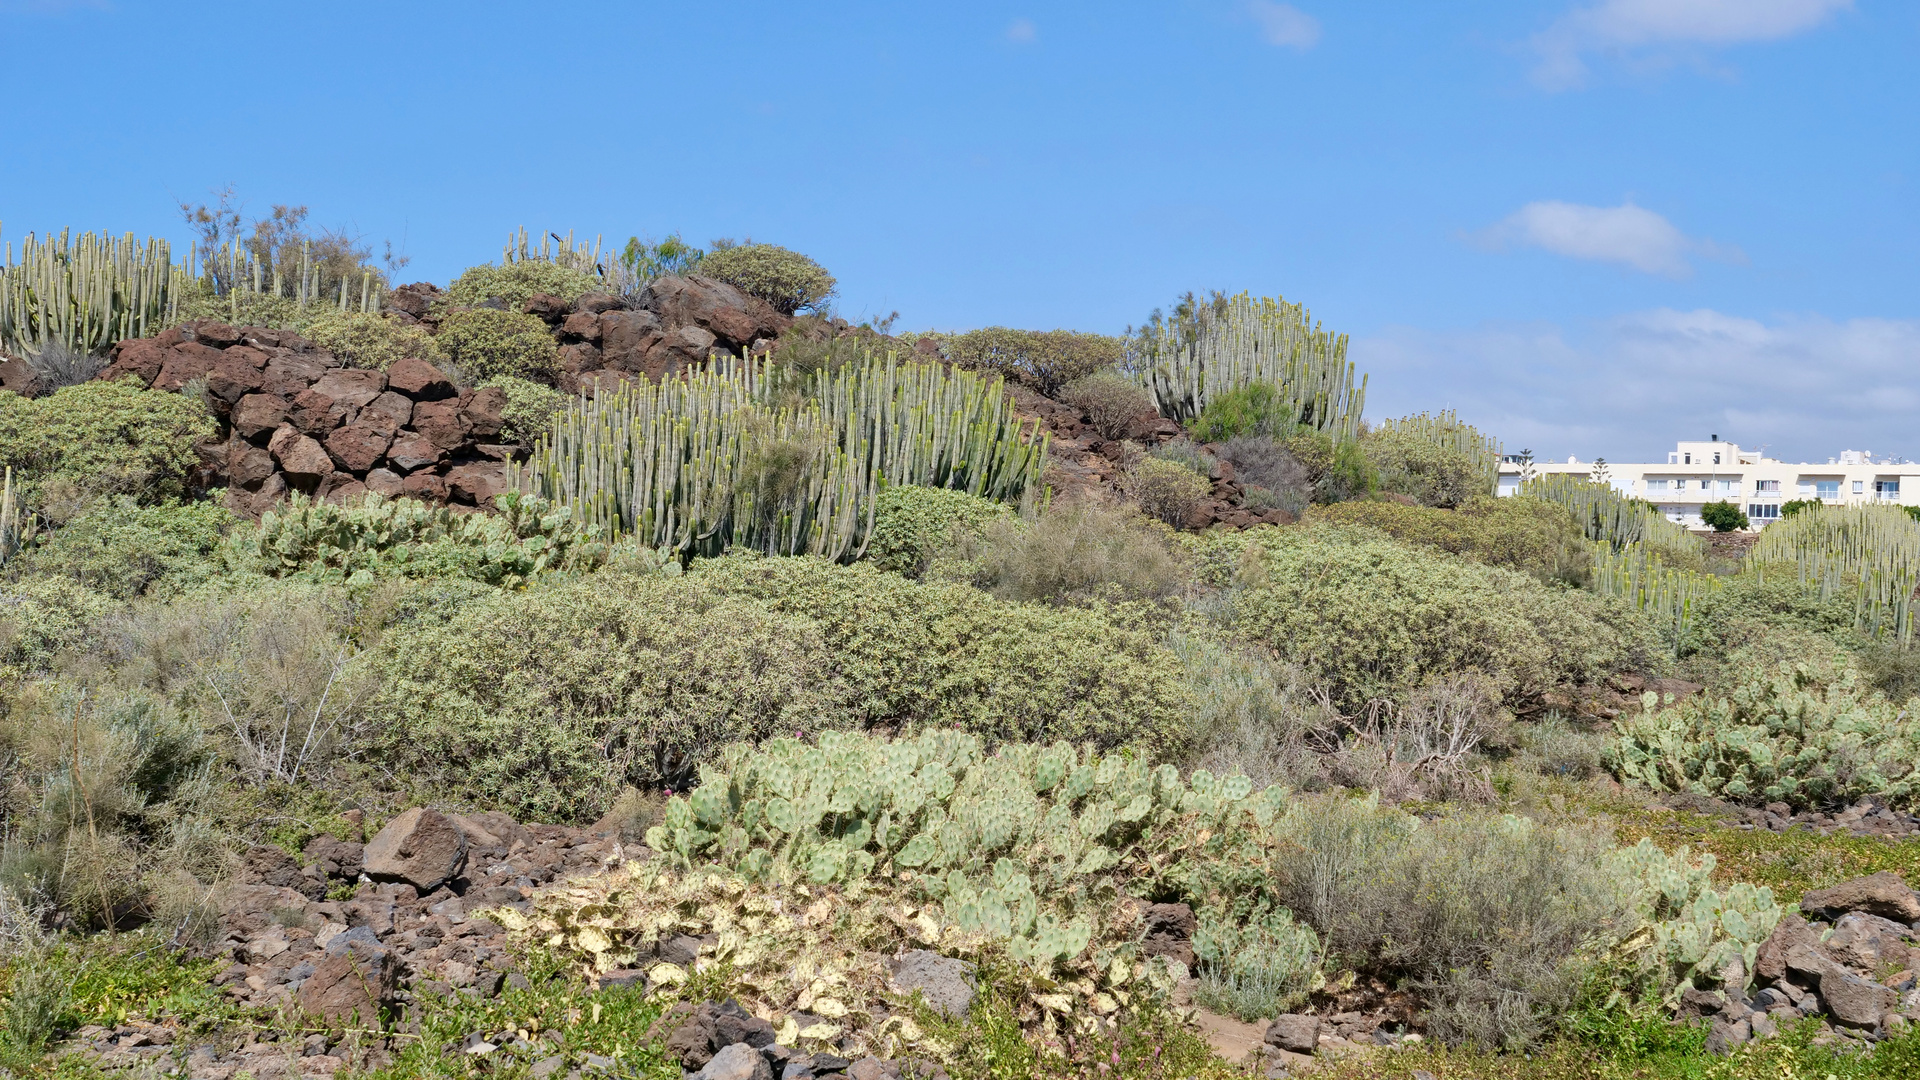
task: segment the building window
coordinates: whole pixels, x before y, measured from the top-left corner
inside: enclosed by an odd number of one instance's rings
[[[1858,495],[1864,493],[1864,481],[1856,480],[1852,482],[1852,493]]]
[[[1669,480],[1665,478],[1650,478],[1646,480],[1646,489],[1649,494],[1657,492],[1663,493],[1669,490]]]
[[[1713,463],[1717,465],[1721,464],[1721,452],[1715,452],[1713,456]]]
[[[1691,464],[1691,454],[1689,453],[1684,455],[1684,459],[1683,463],[1687,464]]]
[[[1897,500],[1900,495],[1900,484],[1898,480],[1875,480],[1875,496],[1882,499]]]
[[[1780,491],[1780,482],[1777,480],[1763,480],[1755,482],[1755,494],[1778,494]]]
[[[1756,503],[1749,505],[1747,509],[1748,517],[1755,520],[1768,520],[1777,519],[1780,514],[1780,505],[1771,503]]]
[[[1736,495],[1738,491],[1738,481],[1730,479],[1718,480],[1718,493],[1723,497]]]
[[[1840,496],[1840,480],[1819,480],[1814,482],[1816,498],[1823,500],[1838,500]]]

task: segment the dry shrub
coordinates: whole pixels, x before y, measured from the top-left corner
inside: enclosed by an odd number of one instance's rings
[[[977,538],[962,534],[945,550],[945,557],[970,566],[975,584],[1006,600],[1061,603],[1101,595],[1131,599],[1158,599],[1178,593],[1189,579],[1182,561],[1172,550],[1163,528],[1128,509],[1088,498],[1052,503],[1031,522],[1009,516],[988,522]]]
[[[1126,482],[1127,491],[1145,513],[1175,528],[1183,528],[1195,509],[1207,498],[1211,491],[1209,483],[1186,465],[1156,457],[1145,457],[1132,468]]]
[[[1378,792],[1385,802],[1398,802],[1410,799],[1460,799],[1491,803],[1495,794],[1488,775],[1475,751],[1499,725],[1496,691],[1485,677],[1466,674],[1437,678],[1412,693],[1402,706],[1383,701],[1371,703],[1360,721],[1354,724],[1328,763],[1335,778],[1344,785]]]
[[[1323,691],[1308,685],[1299,668],[1274,662],[1260,652],[1193,633],[1174,633],[1168,645],[1181,660],[1193,690],[1195,705],[1191,717],[1196,766],[1220,776],[1245,774],[1260,790],[1277,783],[1303,789],[1320,783],[1325,766],[1313,743],[1316,733],[1336,727],[1340,720]]]
[[[1062,399],[1083,412],[1097,432],[1105,439],[1116,440],[1125,438],[1132,422],[1143,416],[1157,414],[1152,400],[1140,386],[1116,372],[1102,371],[1078,379],[1063,388]]]
[[[1278,441],[1268,436],[1246,435],[1230,439],[1219,446],[1221,456],[1233,466],[1235,480],[1247,489],[1246,504],[1252,509],[1258,501],[1260,510],[1276,508],[1299,514],[1311,503],[1313,491],[1312,472]],[[1267,494],[1257,496],[1256,490]]]

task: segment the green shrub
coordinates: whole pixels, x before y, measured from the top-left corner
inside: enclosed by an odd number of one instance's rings
[[[1116,365],[1124,353],[1124,340],[1097,334],[1065,330],[1035,331],[990,327],[955,335],[944,342],[949,359],[963,368],[1001,376],[1023,384],[1051,398],[1065,385]]]
[[[1214,458],[1191,440],[1186,438],[1175,438],[1148,451],[1148,457],[1181,465],[1204,479],[1209,479],[1213,476],[1216,466]]]
[[[1728,532],[1749,528],[1749,520],[1747,515],[1731,502],[1722,500],[1704,504],[1701,509],[1702,522],[1718,532]]]
[[[731,284],[748,294],[763,299],[783,314],[792,315],[803,310],[817,310],[836,292],[835,278],[816,262],[802,254],[770,244],[746,244],[711,251],[700,259],[697,270],[702,275]]]
[[[1820,509],[1824,504],[1818,500],[1803,500],[1797,499],[1784,502],[1781,506],[1781,519],[1791,517],[1803,511]]]
[[[1528,702],[1552,687],[1586,682],[1649,657],[1658,649],[1651,632],[1618,606],[1591,594],[1548,586],[1523,575],[1339,529],[1264,530],[1259,537],[1230,543],[1263,546],[1255,570],[1257,587],[1244,589],[1232,602],[1230,617],[1236,633],[1302,666],[1311,680],[1328,685],[1338,705],[1355,712],[1371,699],[1400,697],[1438,676],[1476,670],[1492,679],[1500,698],[1510,703]],[[1221,562],[1201,548],[1203,562]]]
[[[1866,686],[1856,666],[1838,650],[1782,666],[1760,651],[1765,646],[1749,646],[1728,657],[1728,669],[1744,673],[1729,693],[1698,694],[1664,710],[1650,694],[1642,712],[1616,720],[1618,736],[1607,748],[1608,765],[1622,778],[1662,791],[1688,792],[1756,805],[1780,800],[1798,808],[1838,805],[1868,795],[1878,795],[1897,805],[1911,805],[1916,789],[1915,765],[1920,762],[1920,720]]]
[[[1309,520],[1374,528],[1406,543],[1433,548],[1488,564],[1526,572],[1542,580],[1580,581],[1586,577],[1591,554],[1578,525],[1564,507],[1532,497],[1497,498],[1479,495],[1453,510],[1411,506],[1391,501],[1348,501],[1314,509]]]
[[[1690,617],[1685,636],[1677,645],[1681,657],[1698,657],[1709,661],[1722,657],[1768,633],[1784,630],[1798,630],[1837,637],[1846,634],[1854,625],[1855,603],[1852,597],[1838,594],[1825,599],[1793,578],[1762,578],[1752,574],[1740,574],[1722,579],[1723,584],[1700,599]]]
[[[1140,386],[1114,371],[1099,371],[1074,380],[1062,389],[1061,399],[1083,412],[1097,433],[1107,440],[1117,440],[1125,438],[1132,423],[1143,416],[1157,417],[1157,411],[1152,400]]]
[[[603,291],[605,287],[599,278],[592,274],[569,268],[545,259],[531,258],[500,264],[484,264],[464,270],[449,287],[443,301],[451,307],[475,307],[497,302],[510,312],[518,313],[534,294],[554,295],[571,304],[587,293]]]
[[[1298,425],[1298,419],[1288,407],[1279,389],[1271,383],[1257,382],[1212,397],[1192,425],[1192,436],[1199,442],[1214,443],[1247,436],[1279,438],[1289,435]]]
[[[187,477],[197,460],[194,445],[215,435],[217,426],[202,400],[186,395],[143,390],[135,380],[96,381],[65,388],[43,399],[30,399],[0,390],[0,465],[14,469],[16,490],[25,506],[36,509],[52,484],[90,494],[127,494],[146,504],[177,498],[184,493]]]
[[[965,561],[974,584],[1005,600],[1062,603],[1098,598],[1153,601],[1177,593],[1189,579],[1182,560],[1171,549],[1166,528],[1124,507],[1110,506],[1092,499],[1056,500],[1030,522],[1009,517],[987,524],[975,544],[952,546],[948,550]]]
[[[559,350],[545,323],[533,315],[482,308],[453,311],[442,320],[437,342],[451,362],[469,379],[482,380],[503,376],[535,380],[552,377]]]
[[[1130,744],[1153,756],[1185,747],[1189,701],[1177,661],[1148,629],[1100,611],[1005,603],[964,585],[911,582],[864,564],[842,567],[818,558],[735,558],[695,564],[690,576],[722,593],[752,597],[785,614],[816,619],[831,660],[850,691],[849,708],[863,725],[957,727],[996,741],[1065,739],[1109,748]]]
[[[873,524],[869,532],[866,558],[879,568],[919,578],[942,546],[953,542],[959,534],[977,534],[991,523],[1009,518],[1011,510],[1007,505],[954,490],[913,485],[905,485],[887,489],[875,500]]]
[[[1408,496],[1424,506],[1447,508],[1457,507],[1474,498],[1489,495],[1485,472],[1470,455],[1459,448],[1437,444],[1412,430],[1382,429],[1369,432],[1360,441],[1361,448],[1378,479],[1378,489]]]
[[[230,512],[212,503],[167,504],[142,508],[125,495],[95,503],[57,529],[46,531],[8,567],[18,577],[53,576],[67,577],[102,595],[126,601],[147,594],[168,595],[203,582],[221,570],[218,552],[226,531],[238,521]]]
[[[1184,464],[1162,458],[1144,457],[1134,467],[1126,479],[1127,492],[1145,513],[1175,528],[1184,528],[1190,514],[1211,494],[1212,488],[1208,481]]]
[[[480,386],[500,388],[507,396],[500,439],[506,443],[530,444],[548,432],[555,418],[565,411],[570,397],[555,388],[514,376],[496,376],[483,381]]]
[[[1211,635],[1184,631],[1170,635],[1169,644],[1184,666],[1195,703],[1191,715],[1196,766],[1221,776],[1246,774],[1260,789],[1278,783],[1301,789],[1318,786],[1325,763],[1308,742],[1316,734],[1340,730],[1340,718],[1296,667],[1275,662],[1263,652],[1235,642],[1215,640]]]
[[[24,676],[45,672],[57,655],[79,644],[90,627],[116,607],[114,601],[65,576],[28,578],[0,588],[0,680],[14,681]]]
[[[256,529],[236,531],[232,547],[232,563],[269,575],[321,582],[362,582],[382,578],[465,578],[491,585],[518,587],[549,571],[597,568],[609,558],[608,545],[593,540],[568,512],[537,498],[508,493],[497,498],[497,514],[463,514],[444,506],[409,499],[391,500],[370,493],[352,505],[313,502],[296,494],[283,508],[265,513]]]
[[[331,309],[308,320],[302,331],[304,336],[352,367],[385,370],[400,359],[415,358],[437,363],[445,359],[440,346],[423,326],[403,322],[384,314],[346,313]]]
[[[811,620],[744,597],[730,597],[693,579],[604,573],[473,601],[444,622],[423,620],[389,631],[375,660],[386,681],[376,712],[387,738],[383,760],[437,797],[467,800],[534,821],[590,820],[611,806],[621,788],[683,787],[722,744],[845,723],[844,688],[833,672],[831,646]]]
[[[1194,1000],[1205,1007],[1250,1022],[1272,1018],[1296,1008],[1316,986],[1320,963],[1319,940],[1311,928],[1296,922],[1285,910],[1265,912],[1237,925],[1214,908],[1201,917],[1193,935],[1193,947],[1198,963],[1198,982],[1193,991]]]

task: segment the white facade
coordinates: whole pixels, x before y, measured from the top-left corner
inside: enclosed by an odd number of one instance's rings
[[[1832,505],[1879,503],[1920,506],[1920,463],[1875,459],[1869,451],[1845,451],[1825,464],[1781,462],[1718,440],[1679,443],[1664,463],[1566,462],[1534,462],[1530,467],[1533,475],[1568,474],[1609,482],[1623,493],[1658,505],[1669,519],[1692,528],[1703,528],[1699,510],[1707,502],[1728,501],[1742,508],[1756,529],[1779,517],[1779,506],[1792,500],[1815,500]],[[1511,456],[1501,465],[1498,494],[1513,495],[1521,483],[1523,466]]]

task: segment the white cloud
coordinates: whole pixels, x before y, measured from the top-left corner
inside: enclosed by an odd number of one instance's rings
[[[1005,31],[1006,40],[1019,44],[1029,44],[1037,41],[1037,27],[1030,19],[1022,18],[1015,18]]]
[[[1320,21],[1289,4],[1265,0],[1248,0],[1246,7],[1248,13],[1259,26],[1262,38],[1269,44],[1304,51],[1318,43],[1321,35]]]
[[[1585,53],[1657,55],[1664,49],[1689,46],[1723,46],[1785,38],[1812,29],[1838,11],[1851,9],[1853,0],[1603,0],[1599,4],[1570,11],[1532,40],[1540,61],[1533,74],[1537,83],[1549,89],[1564,89],[1582,85],[1588,74]]]
[[[1368,414],[1374,418],[1449,406],[1505,442],[1509,449],[1532,448],[1538,457],[1659,461],[1677,439],[1718,435],[1783,459],[1824,461],[1846,447],[1920,458],[1920,428],[1912,420],[1920,408],[1920,320],[1796,318],[1770,322],[1708,310],[1655,309],[1622,316],[1580,333],[1549,325],[1493,325],[1448,333],[1400,327],[1353,343],[1351,355],[1371,377]]]
[[[1744,257],[1737,249],[1686,236],[1662,215],[1629,202],[1617,207],[1601,207],[1547,200],[1532,202],[1475,238],[1496,249],[1514,245],[1536,247],[1571,258],[1618,263],[1648,273],[1681,278],[1693,272],[1686,256],[1696,254],[1742,262]]]

